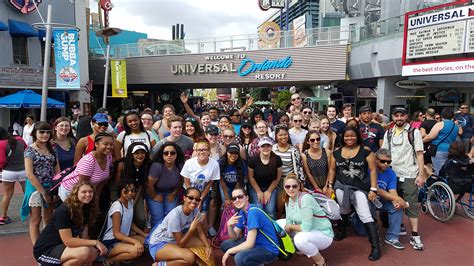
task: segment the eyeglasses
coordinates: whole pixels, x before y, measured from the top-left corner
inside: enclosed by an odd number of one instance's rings
[[[292,121],[296,123],[300,123],[304,120],[294,120]]]
[[[391,164],[392,160],[386,160],[378,159],[381,164]]]
[[[51,130],[38,130],[36,131],[40,134],[51,134]]]
[[[102,123],[97,123],[99,127],[108,127],[109,124],[106,122],[100,122]]]
[[[223,138],[230,139],[235,137],[236,136],[230,135],[223,135]]]
[[[292,185],[285,185],[284,188],[288,190],[292,188],[295,189],[296,189],[300,186],[296,184]]]
[[[136,193],[137,191],[137,189],[135,188],[131,189],[126,189],[125,188],[124,193],[128,194],[127,193],[129,194],[132,193]]]
[[[234,196],[231,198],[233,202],[234,201],[235,201],[239,199],[239,200],[244,198],[245,195],[243,194],[235,196]]]
[[[192,117],[188,117],[184,120],[187,122],[195,122],[196,120],[196,119]]]
[[[312,112],[310,111],[303,111],[303,114],[312,114]]]
[[[320,141],[322,139],[319,137],[313,139],[309,139],[309,142],[313,143],[317,141]]]
[[[185,196],[191,201],[201,202],[201,199],[200,198],[196,198],[192,196]]]
[[[438,120],[441,120],[441,117],[437,117],[434,119]]]
[[[209,150],[207,149],[196,149],[196,152],[206,152]]]
[[[172,156],[176,155],[176,151],[164,151],[163,154],[165,156]]]
[[[257,129],[267,129],[267,127],[265,126],[259,126],[261,127],[257,127]]]
[[[296,98],[292,98],[291,101],[301,100],[300,99],[302,98],[298,97]]]

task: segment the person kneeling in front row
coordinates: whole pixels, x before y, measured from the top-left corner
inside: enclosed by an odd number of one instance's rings
[[[270,263],[278,259],[279,249],[270,242],[264,234],[271,238],[274,243],[278,243],[278,238],[272,222],[263,211],[253,204],[249,204],[249,198],[247,192],[242,188],[235,188],[232,192],[232,199],[236,208],[240,211],[232,216],[227,223],[229,235],[229,240],[224,241],[221,245],[221,249],[225,253],[222,259],[222,265],[225,266],[227,260],[230,255],[235,255],[234,259],[236,266],[256,266]],[[247,229],[247,235],[244,233]]]
[[[41,233],[33,248],[34,258],[42,265],[82,265],[92,263],[98,255],[103,256],[108,252],[107,248],[100,241],[88,239],[88,228],[95,224],[99,211],[97,199],[92,184],[87,181],[79,181],[73,188],[69,196],[63,204],[55,210],[53,217]]]
[[[293,237],[294,243],[297,249],[309,258],[311,258],[316,265],[326,265],[325,260],[320,251],[328,248],[333,241],[334,234],[332,229],[332,225],[330,221],[326,216],[325,212],[311,194],[300,191],[300,184],[298,178],[293,174],[289,174],[284,180],[284,189],[289,199],[285,205],[286,213],[286,219],[281,219],[276,222]]]

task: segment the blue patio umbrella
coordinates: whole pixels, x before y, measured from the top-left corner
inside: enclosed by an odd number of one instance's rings
[[[25,90],[9,95],[0,98],[0,108],[41,108],[41,95],[36,93],[31,90]],[[47,108],[65,108],[65,103],[49,98],[47,100]]]

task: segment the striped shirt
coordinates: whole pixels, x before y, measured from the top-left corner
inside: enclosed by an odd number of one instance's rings
[[[81,175],[90,177],[90,181],[94,186],[108,179],[110,173],[110,169],[112,162],[112,154],[107,155],[106,160],[107,160],[105,170],[102,169],[95,158],[94,159],[93,153],[89,153],[80,159],[74,171],[64,178],[61,186],[63,186],[67,191],[71,191],[74,186],[79,180],[79,175]]]
[[[296,149],[292,146],[289,147],[287,151],[283,152],[278,149],[278,144],[274,144],[272,148],[272,151],[281,158],[283,164],[282,167],[282,178],[286,177],[289,173],[294,172],[293,156],[292,155],[294,149]]]

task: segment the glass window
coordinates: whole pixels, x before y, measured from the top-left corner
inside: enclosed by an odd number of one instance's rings
[[[13,56],[13,60],[14,64],[23,65],[27,65],[28,63],[28,42],[26,37],[12,37]]]
[[[50,54],[50,62],[49,66],[53,68],[54,66],[55,68],[55,60],[53,44],[50,49],[51,49]],[[44,63],[45,47],[45,42],[43,41],[41,41],[41,57],[42,55],[41,62],[42,67]]]

